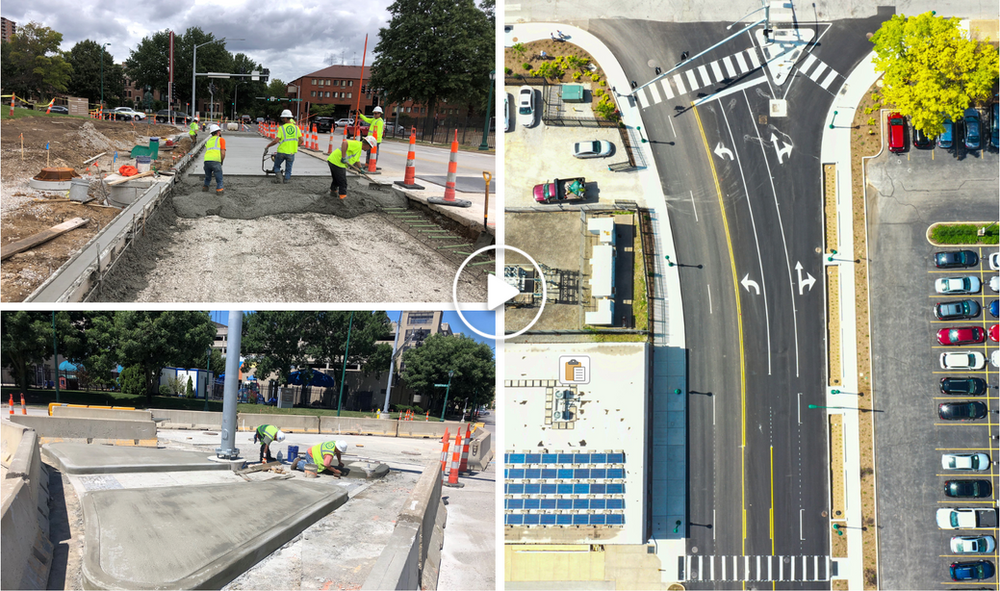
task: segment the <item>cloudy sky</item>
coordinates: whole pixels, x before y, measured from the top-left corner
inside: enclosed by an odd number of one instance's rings
[[[110,42],[109,51],[117,63],[123,63],[143,38],[161,30],[172,30],[177,34],[196,26],[218,38],[226,38],[226,49],[232,53],[241,52],[270,69],[271,76],[286,82],[333,64],[361,65],[366,33],[368,37],[368,66],[372,61],[371,53],[378,40],[379,29],[388,25],[390,0],[367,0],[363,2],[304,0],[275,1],[221,0],[153,0],[146,2],[131,2],[112,0],[79,4],[66,0],[4,0],[0,14],[20,26],[34,21],[63,34],[62,50],[68,50],[79,41],[90,39],[98,43]],[[191,55],[179,56],[174,59],[191,59]]]

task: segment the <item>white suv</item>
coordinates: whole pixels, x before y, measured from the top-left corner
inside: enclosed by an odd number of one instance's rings
[[[940,364],[942,369],[949,370],[979,370],[984,368],[986,363],[985,357],[982,353],[974,351],[966,351],[964,352],[952,352],[942,353],[940,357]]]
[[[136,111],[128,107],[117,107],[111,111],[116,114],[116,118],[122,118],[126,120],[144,120],[146,117],[144,113]]]

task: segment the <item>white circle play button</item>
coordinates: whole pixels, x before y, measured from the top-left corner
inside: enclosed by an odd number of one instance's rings
[[[473,258],[484,252],[497,249],[497,245],[491,245],[480,249],[469,255],[458,269],[453,284],[453,299],[458,315],[470,330],[483,337],[500,340],[521,335],[531,328],[540,317],[547,299],[547,286],[544,280],[540,281],[542,288],[542,300],[537,312],[529,324],[517,332],[509,334],[493,335],[482,332],[470,324],[464,317],[457,295],[458,280],[466,266]],[[493,310],[520,294],[519,290],[491,273],[487,279],[487,308]],[[518,254],[528,260],[536,271],[539,278],[544,278],[541,268],[534,259],[521,250],[510,246],[500,247]]]

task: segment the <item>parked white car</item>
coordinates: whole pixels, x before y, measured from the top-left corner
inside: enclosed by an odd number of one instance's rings
[[[977,535],[975,536],[952,536],[950,543],[951,551],[956,554],[973,554],[990,553],[994,551],[996,547],[995,538],[991,535]]]
[[[611,143],[605,140],[595,140],[593,141],[579,142],[574,144],[573,156],[577,158],[590,158],[605,157],[611,154],[612,148]]]
[[[989,259],[989,265],[992,270],[1000,270],[1000,252],[995,252],[990,254]]]
[[[993,351],[991,355],[991,362],[994,367],[1000,368],[1000,349]]]
[[[994,275],[990,280],[989,284],[990,288],[993,292],[1000,292],[1000,275]]]
[[[991,465],[990,457],[984,453],[954,454],[949,453],[941,455],[941,462],[943,470],[974,471],[986,471]]]
[[[127,117],[126,120],[144,120],[146,116],[144,113],[134,110],[128,107],[118,107],[114,109],[113,108],[112,112]]]
[[[984,368],[986,363],[985,357],[982,353],[974,351],[963,351],[965,352],[942,353],[940,357],[940,364],[942,369],[949,370],[979,370]]]
[[[522,125],[526,127],[533,126],[535,119],[535,92],[530,86],[523,86],[519,89],[518,112],[518,117]]]
[[[978,293],[981,288],[981,283],[979,278],[974,276],[959,277],[940,278],[935,281],[935,289],[938,294],[967,294]]]

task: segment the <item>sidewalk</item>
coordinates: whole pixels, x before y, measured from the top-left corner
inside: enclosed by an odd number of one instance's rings
[[[866,92],[879,77],[875,70],[872,53],[851,72],[825,117],[821,153],[821,164],[835,163],[837,172],[836,187],[838,220],[836,245],[825,245],[850,257],[854,256],[852,179],[851,162],[851,129],[848,124],[854,119],[856,107]],[[826,264],[839,266],[839,299],[841,335],[840,342],[840,356],[842,363],[840,389],[849,392],[858,392],[856,333],[856,287],[852,262],[835,260]],[[850,589],[864,589],[864,579],[861,501],[861,487],[859,478],[845,478],[846,496],[848,559],[842,559],[838,578],[847,577]],[[846,411],[830,409],[829,413],[839,413],[843,416],[844,436],[844,474],[859,474],[860,460],[858,396],[834,396],[828,387],[826,405],[855,409]],[[835,110],[840,124],[832,129]]]

